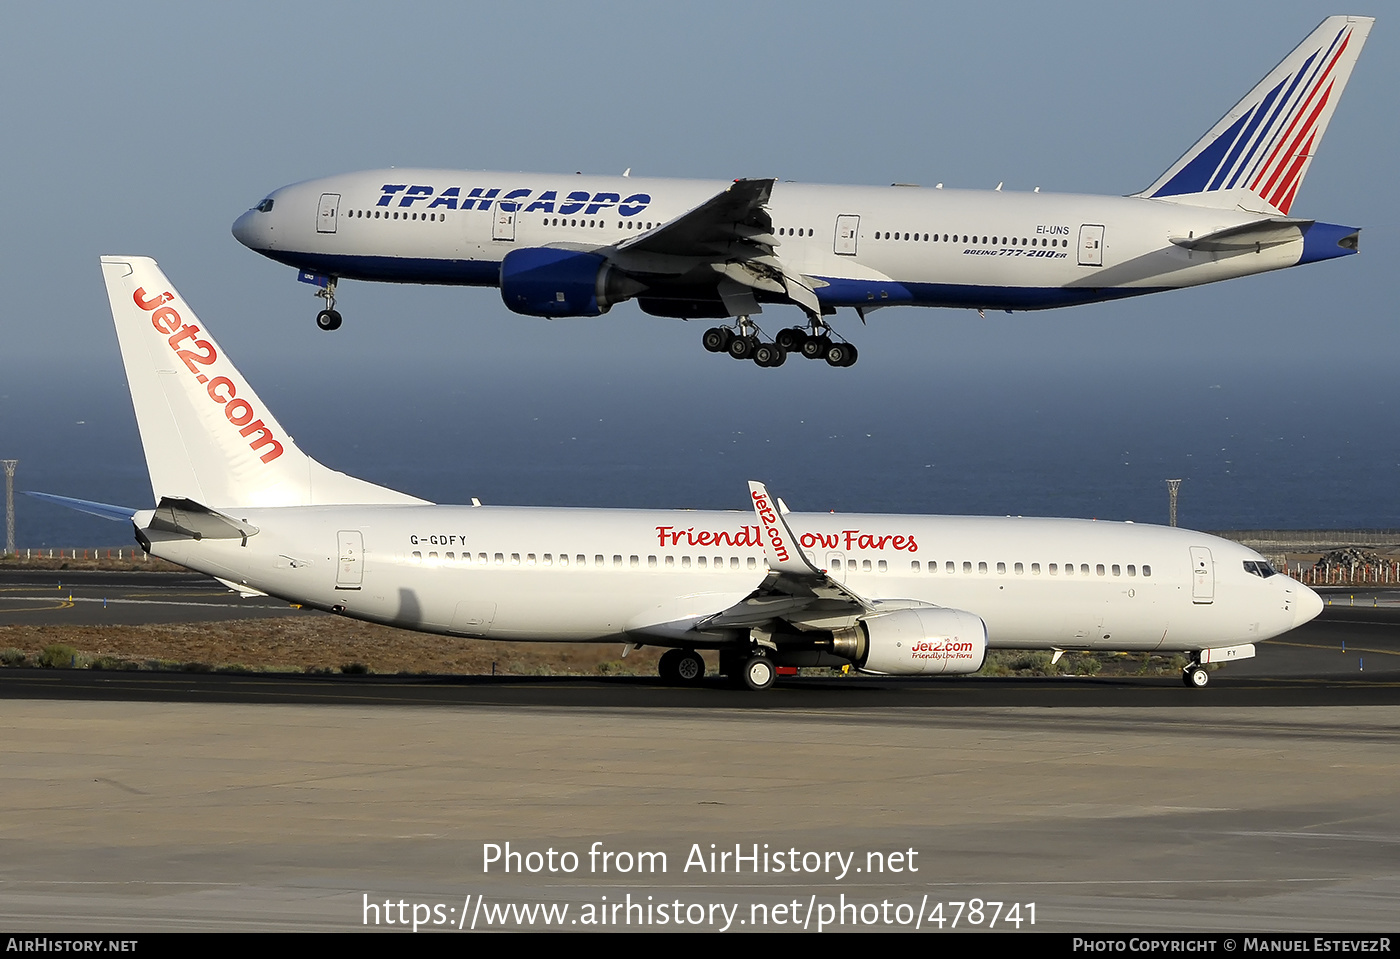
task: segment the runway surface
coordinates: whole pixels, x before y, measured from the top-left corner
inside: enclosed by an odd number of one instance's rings
[[[1400,818],[1394,810],[1400,770],[1400,609],[1332,606],[1317,622],[1261,647],[1259,658],[1218,671],[1208,690],[1188,690],[1173,679],[799,680],[758,695],[712,686],[680,691],[641,679],[323,677],[0,669],[0,925],[15,931],[405,930],[416,912],[427,928],[562,929],[859,931],[953,928],[987,928],[996,902],[998,929],[1021,930],[1128,933],[1150,931],[1363,932],[1393,929],[1400,902]],[[212,608],[217,588],[178,583],[171,610],[143,605],[141,616]],[[149,599],[151,583],[76,585],[74,605],[43,616],[102,615],[75,602],[91,590]],[[522,857],[505,873],[506,844]]]

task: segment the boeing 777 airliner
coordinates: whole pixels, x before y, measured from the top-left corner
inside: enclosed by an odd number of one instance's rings
[[[698,650],[719,650],[722,673],[754,689],[768,687],[785,666],[850,667],[874,674],[926,676],[977,672],[990,648],[1183,652],[1190,658],[1182,677],[1189,687],[1207,685],[1206,664],[1254,656],[1256,644],[1310,620],[1323,609],[1318,596],[1239,544],[1188,530],[1085,520],[790,512],[759,483],[750,483],[745,512],[440,506],[327,469],[301,451],[158,268],[146,257],[103,257],[102,267],[157,506],[141,511],[48,495],[63,504],[134,524],[137,541],[150,553],[213,576],[244,593],[262,593],[345,616],[456,637],[570,642],[603,641],[667,647],[660,669],[671,682],[697,682],[706,670]]]
[[[275,190],[235,222],[233,233],[245,246],[299,270],[327,301],[316,320],[324,330],[341,326],[334,298],[338,279],[499,287],[506,306],[519,313],[547,317],[596,316],[631,298],[647,313],[664,317],[734,319],[703,334],[705,349],[776,367],[791,350],[838,367],[855,363],[856,347],[835,334],[827,319],[843,306],[860,313],[896,305],[1035,310],[1097,302],[1208,283],[1356,253],[1360,229],[1292,216],[1295,199],[1373,23],[1371,17],[1330,16],[1148,188],[1128,197],[884,187],[826,186],[747,178],[730,182],[416,169],[376,170],[312,180]],[[798,305],[807,322],[763,339],[753,318],[765,303]]]

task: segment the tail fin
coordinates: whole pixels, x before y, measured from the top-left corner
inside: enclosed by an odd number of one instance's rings
[[[1219,207],[1238,207],[1257,212],[1288,213],[1375,19],[1334,15],[1325,20],[1265,78],[1153,184],[1137,196],[1175,200]]]
[[[219,348],[152,259],[141,257],[102,257],[102,268],[155,498],[189,499],[214,508],[351,504],[418,503],[422,500],[329,470],[302,452]]]

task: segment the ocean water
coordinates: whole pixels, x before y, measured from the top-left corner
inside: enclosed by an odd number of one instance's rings
[[[1179,523],[1197,529],[1400,527],[1395,389],[1386,376],[1308,367],[1245,369],[1178,362],[1110,364],[1097,357],[1041,363],[960,363],[952,355],[913,365],[871,348],[854,371],[840,371],[794,359],[772,372],[702,353],[687,340],[685,348],[655,364],[593,356],[576,363],[545,349],[508,364],[484,356],[468,362],[440,358],[415,367],[328,364],[320,368],[237,359],[264,401],[307,452],[333,468],[440,502],[613,507],[745,508],[747,479],[761,479],[794,510],[1076,516],[1166,523],[1168,477],[1182,477]],[[0,386],[0,456],[21,459],[16,486],[138,507],[152,502],[125,384],[115,360],[110,365],[62,384],[14,370]],[[129,544],[128,529],[17,494],[17,544],[20,548]]]

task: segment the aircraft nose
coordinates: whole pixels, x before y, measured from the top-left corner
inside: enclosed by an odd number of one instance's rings
[[[239,242],[250,249],[259,250],[266,247],[264,225],[262,221],[264,214],[254,209],[246,212],[236,219],[232,227],[232,233]]]
[[[1313,590],[1305,585],[1296,582],[1292,585],[1294,608],[1294,627],[1300,626],[1314,619],[1322,612],[1324,605],[1320,596]]]

